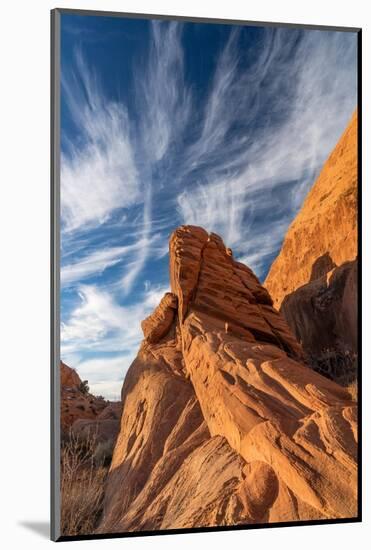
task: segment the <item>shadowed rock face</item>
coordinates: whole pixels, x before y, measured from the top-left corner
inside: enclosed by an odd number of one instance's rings
[[[298,340],[303,343],[305,350],[312,356],[320,356],[324,350],[336,350],[343,353],[348,352],[357,352],[357,261],[345,262],[342,266],[334,268],[285,297],[281,306],[281,311]]]
[[[194,226],[181,226],[170,238],[170,270],[171,294],[166,295],[157,309],[143,324],[145,338],[124,382],[122,393],[123,409],[120,430],[107,483],[104,516],[98,532],[160,529],[328,518],[354,517],[357,513],[356,405],[344,389],[301,364],[302,351],[283,318],[272,306],[271,298],[250,269],[236,261],[219,237]]]

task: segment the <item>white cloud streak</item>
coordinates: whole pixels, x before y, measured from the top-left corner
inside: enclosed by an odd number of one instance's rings
[[[262,234],[258,235],[256,230],[252,230],[252,225],[250,229],[253,236],[253,238],[249,241],[248,246],[244,246],[245,243],[241,243],[235,254],[235,258],[242,263],[250,267],[258,277],[262,278],[263,271],[266,267],[266,261],[267,257],[271,256],[274,251],[278,250],[281,245],[287,226],[287,219],[285,218],[270,226],[268,231],[262,230]]]
[[[75,352],[82,346],[91,349],[91,347],[98,348],[105,338],[104,351],[123,351],[137,344],[142,337],[140,325],[142,319],[149,314],[158,303],[169,287],[148,286],[138,302],[132,305],[122,306],[116,301],[112,290],[104,290],[95,285],[80,285],[79,290],[79,298],[80,302],[72,312],[68,321],[61,324],[61,338],[63,349],[69,353]],[[107,341],[109,341],[114,347],[107,346]]]
[[[108,219],[112,211],[119,207],[128,207],[139,201],[141,188],[130,138],[129,120],[126,108],[121,104],[106,100],[100,88],[98,79],[86,65],[80,52],[76,52],[76,70],[68,74],[62,74],[62,83],[63,93],[74,121],[82,134],[81,140],[70,146],[69,154],[62,154],[61,163],[61,213],[65,231],[71,231],[82,227],[102,224]]]
[[[106,399],[113,400],[120,400],[120,395],[124,376],[128,369],[132,361],[130,357],[126,355],[120,355],[116,357],[111,357],[97,358],[84,360],[76,364],[75,367],[81,379],[88,379],[90,391],[95,395],[103,395]]]
[[[255,249],[260,251],[259,266],[276,248],[319,170],[345,128],[356,105],[356,37],[350,35],[344,40],[344,34],[313,31],[306,34],[292,56],[287,57],[290,45],[282,31],[268,31],[264,46],[248,73],[242,73],[238,68],[238,51],[235,46],[236,35],[232,35],[220,59],[207,105],[201,138],[188,153],[189,167],[197,166],[206,159],[212,159],[207,182],[199,182],[195,189],[184,189],[177,197],[178,210],[184,223],[192,223],[220,233],[229,246],[234,246],[256,265]],[[287,205],[285,219],[273,225],[264,220],[272,207],[272,191],[297,179],[294,191],[284,199]],[[227,137],[244,112],[244,131],[231,139]],[[271,119],[263,120],[259,128],[259,104],[265,104],[264,110],[271,111]],[[249,216],[260,209],[261,223],[252,224]],[[264,86],[264,77],[269,77],[269,86]],[[277,226],[282,235],[277,239]],[[284,83],[290,82],[289,91]],[[184,179],[191,176],[185,172]]]
[[[91,229],[103,224],[108,229],[118,223],[110,219],[117,208],[140,207],[140,215],[129,223],[124,211],[127,245],[97,249],[63,266],[62,284],[79,286],[78,301],[61,327],[62,357],[71,359],[81,375],[88,379],[94,392],[117,397],[125,372],[135,355],[142,337],[140,323],[157,304],[166,288],[147,285],[134,304],[121,305],[122,298],[127,297],[152,256],[166,255],[167,243],[153,242],[155,200],[158,189],[165,185],[169,200],[177,207],[180,221],[204,226],[208,230],[218,232],[234,250],[235,256],[249,265],[260,275],[265,267],[267,259],[279,246],[287,227],[319,169],[344,129],[356,105],[356,38],[350,34],[307,31],[297,45],[288,31],[266,29],[260,43],[246,52],[239,49],[240,29],[233,30],[219,58],[204,107],[198,112],[184,76],[184,54],[181,23],[153,22],[151,29],[151,42],[147,63],[136,72],[137,119],[130,118],[125,104],[107,100],[96,75],[86,65],[80,52],[76,55],[76,71],[62,77],[63,92],[71,114],[82,134],[62,157],[62,191],[61,202],[64,238],[69,248],[83,242],[87,250],[92,250],[84,239]],[[120,262],[125,261],[118,284],[107,287],[80,283],[92,275],[97,275]],[[296,180],[291,195],[286,194],[284,209],[275,192]],[[244,56],[252,56],[248,70],[244,70]],[[275,208],[282,212],[282,218],[270,216]],[[190,129],[194,141],[186,140]],[[170,212],[170,226],[176,213]],[[164,208],[159,215],[168,215]]]
[[[114,381],[121,384],[127,370],[135,356],[143,336],[141,329],[141,322],[158,304],[164,293],[168,291],[168,286],[163,287],[148,285],[137,303],[123,307],[117,302],[111,289],[104,290],[95,285],[81,285],[79,289],[79,303],[71,313],[68,320],[61,324],[61,356],[70,366],[75,367],[82,376],[95,384],[99,382],[107,383]],[[102,357],[106,353],[119,353],[121,357],[116,359]],[[92,359],[83,359],[89,352],[98,354]]]
[[[134,128],[130,121],[126,106],[106,99],[98,78],[85,62],[80,50],[75,53],[76,70],[62,75],[63,93],[74,122],[79,129],[82,137],[69,146],[69,152],[62,155],[61,178],[61,208],[64,233],[68,239],[68,233],[90,229],[109,222],[111,214],[118,208],[128,208],[135,204],[142,204],[142,212],[136,231],[135,258],[128,264],[122,277],[122,288],[125,295],[129,294],[135,281],[145,265],[150,252],[152,221],[152,176],[157,163],[162,159],[184,128],[190,114],[190,97],[183,82],[183,49],[181,45],[181,25],[175,23],[151,22],[151,42],[148,65],[137,84],[137,94],[140,113],[139,126]],[[63,281],[67,283],[87,276],[99,270],[103,270],[119,261],[113,252],[102,251],[98,256],[83,261],[78,265],[67,266],[62,273]]]
[[[144,188],[144,203],[140,237],[143,244],[131,265],[131,269],[126,272],[122,279],[122,287],[125,295],[129,294],[135,281],[143,269],[150,254],[150,238],[152,227],[152,199],[153,173],[160,162],[170,151],[177,139],[182,133],[189,117],[191,104],[190,97],[184,82],[183,71],[183,49],[181,45],[182,26],[175,22],[166,23],[158,21],[151,21],[151,43],[147,68],[136,83],[138,100],[141,116],[139,126],[139,132],[136,143],[142,160],[140,170]]]
[[[106,269],[123,261],[127,255],[140,249],[149,243],[139,240],[138,241],[130,245],[118,247],[109,247],[98,249],[90,254],[78,259],[78,261],[66,265],[61,268],[61,284],[65,287],[76,282],[80,282],[87,277],[103,273]]]
[[[182,133],[190,115],[191,99],[185,85],[183,73],[184,69],[183,50],[181,42],[182,25],[176,22],[151,21],[151,42],[147,72],[137,82],[138,93],[141,106],[145,115],[142,120],[141,135],[143,147],[152,163],[156,163],[163,158],[174,141]]]
[[[135,281],[145,264],[150,251],[151,235],[151,230],[152,226],[151,219],[151,201],[152,203],[151,194],[151,185],[148,185],[145,193],[143,213],[142,228],[138,230],[139,236],[138,242],[141,244],[138,248],[135,259],[131,264],[129,269],[126,272],[122,279],[122,288],[125,295],[128,295]]]
[[[184,220],[188,224],[199,225],[213,232],[222,234],[225,240],[231,247],[239,243],[241,238],[242,230],[243,217],[246,212],[246,206],[244,203],[245,196],[244,189],[238,179],[226,179],[223,181],[197,185],[197,189],[185,190],[177,197],[179,211]],[[247,230],[246,224],[243,230]]]

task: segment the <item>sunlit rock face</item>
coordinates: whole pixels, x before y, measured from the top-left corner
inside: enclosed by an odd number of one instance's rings
[[[274,308],[269,294],[249,268],[235,261],[220,237],[193,226],[181,226],[171,236],[169,245],[171,293],[166,294],[151,316],[142,322],[144,339],[123,385],[121,426],[106,487],[104,515],[98,531],[102,533],[317,519],[351,517],[357,514],[356,404],[345,389],[310,369],[303,361],[303,351],[284,319]]]

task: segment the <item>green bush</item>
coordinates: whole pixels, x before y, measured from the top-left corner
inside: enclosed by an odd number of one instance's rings
[[[82,381],[79,387],[80,392],[84,394],[84,395],[88,394],[90,389],[88,384],[88,380],[83,380],[85,381]]]

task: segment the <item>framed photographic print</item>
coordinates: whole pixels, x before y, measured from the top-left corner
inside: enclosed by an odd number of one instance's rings
[[[360,83],[361,29],[56,9],[52,16],[52,539],[67,540],[361,521],[361,473],[358,402],[361,398],[360,287],[360,157],[361,111]]]

